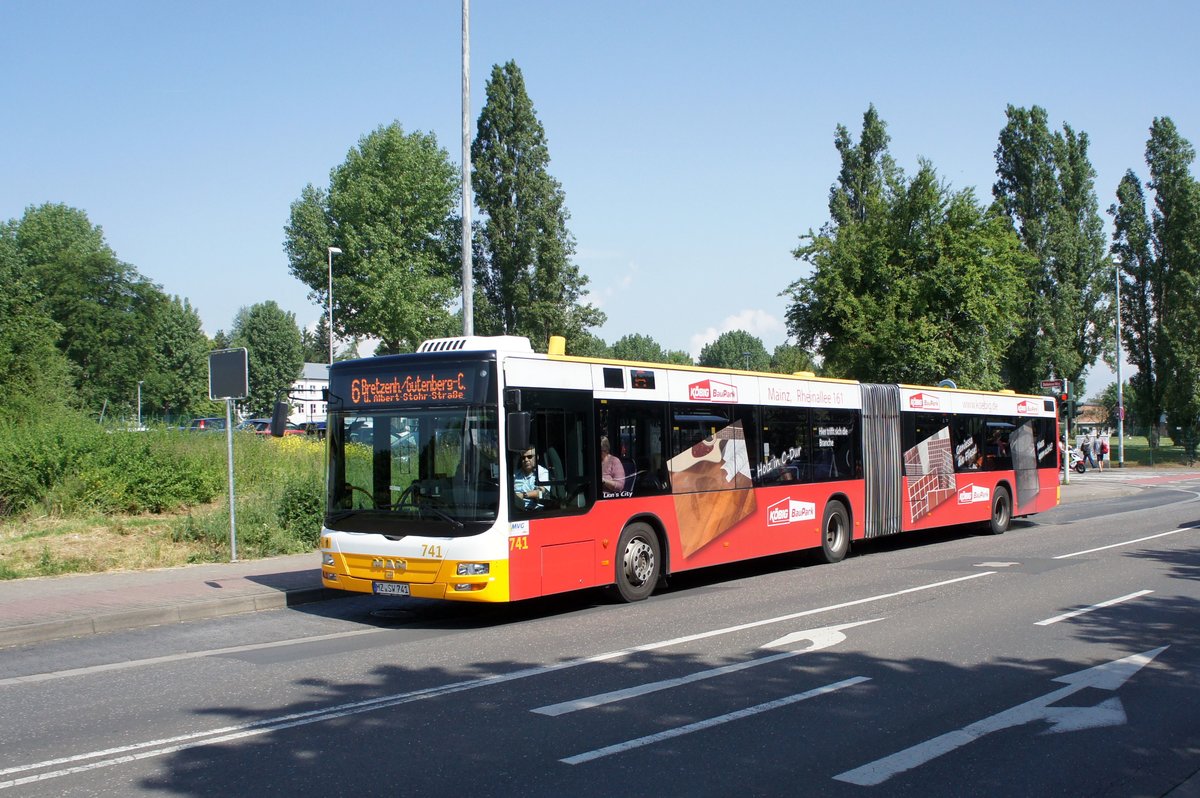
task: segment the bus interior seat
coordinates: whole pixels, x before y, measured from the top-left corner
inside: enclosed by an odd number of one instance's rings
[[[624,457],[619,458],[623,468],[625,477],[622,495],[631,495],[637,478],[638,473],[635,463],[631,458]]]

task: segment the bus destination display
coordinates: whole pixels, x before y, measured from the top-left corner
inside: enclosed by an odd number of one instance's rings
[[[456,403],[477,401],[479,389],[486,389],[487,369],[464,364],[451,367],[418,367],[410,370],[385,372],[340,379],[335,375],[332,394],[342,399],[342,407],[366,407],[434,403]]]

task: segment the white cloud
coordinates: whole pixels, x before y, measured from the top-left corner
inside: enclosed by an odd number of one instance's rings
[[[612,279],[605,279],[603,287],[595,291],[595,287],[599,281],[595,275],[589,275],[591,279],[590,287],[586,298],[598,308],[604,308],[607,303],[628,291],[634,284],[640,268],[635,261],[630,261],[626,264],[624,273]]]
[[[746,309],[727,317],[717,326],[710,327],[691,336],[689,352],[694,360],[698,359],[703,347],[714,341],[723,333],[735,330],[743,330],[761,339],[769,352],[786,338],[786,326],[780,319],[761,309]]]

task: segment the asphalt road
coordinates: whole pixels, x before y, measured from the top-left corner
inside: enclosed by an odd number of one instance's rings
[[[468,607],[366,597],[5,651],[0,683],[0,793],[15,795],[628,795],[701,795],[1166,796],[1200,771],[1200,502],[1190,490],[1152,489],[1130,497],[1059,508],[992,538],[961,529],[863,544],[842,564],[819,567],[811,557],[791,556],[675,577],[665,591],[638,605],[611,605],[598,593],[585,593],[503,607]]]

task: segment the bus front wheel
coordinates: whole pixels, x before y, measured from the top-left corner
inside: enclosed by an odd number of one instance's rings
[[[661,570],[661,555],[658,537],[649,525],[639,522],[628,525],[621,534],[616,551],[617,557],[615,565],[615,587],[620,599],[626,602],[640,601],[650,596],[657,584]]]
[[[832,564],[841,561],[849,551],[851,536],[848,513],[844,504],[839,501],[832,501],[826,506],[822,523],[821,556],[824,562]]]

